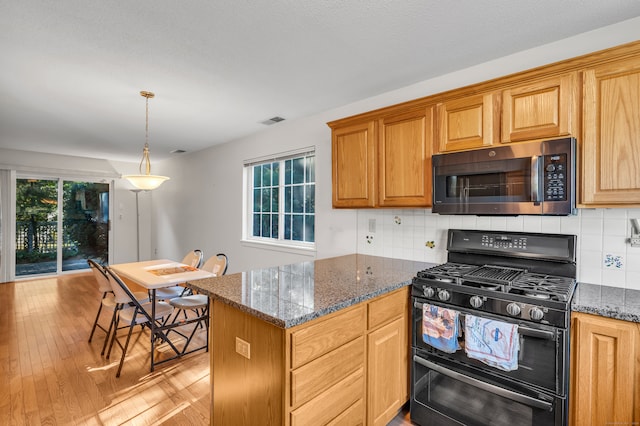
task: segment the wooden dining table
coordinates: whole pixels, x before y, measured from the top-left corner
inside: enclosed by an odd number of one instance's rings
[[[155,320],[156,300],[156,290],[161,288],[168,287],[194,280],[212,277],[215,274],[176,261],[165,259],[153,260],[109,265],[111,269],[117,273],[123,279],[148,290],[152,309],[151,316],[153,320],[150,325],[151,335],[151,369],[153,373],[155,365],[180,357],[193,351],[186,352],[186,346],[181,350],[170,340],[168,334],[171,329],[197,322],[198,318],[173,324],[166,322],[160,323]],[[175,355],[156,363],[154,358],[155,344],[157,338],[167,343],[175,353]]]

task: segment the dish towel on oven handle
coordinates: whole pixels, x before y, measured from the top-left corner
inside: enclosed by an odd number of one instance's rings
[[[465,351],[469,357],[482,361],[486,364],[505,371],[512,371],[518,369],[518,359],[519,345],[518,326],[516,325],[490,319],[482,318],[471,315],[465,315]]]
[[[433,347],[442,351],[449,353],[455,353],[460,347],[458,342],[459,330],[459,312],[449,309],[439,307],[428,304],[423,304],[422,323],[422,327],[423,341]]]

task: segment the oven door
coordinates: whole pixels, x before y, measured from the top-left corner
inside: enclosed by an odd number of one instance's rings
[[[566,396],[567,387],[568,343],[566,330],[540,324],[532,324],[507,317],[497,316],[468,309],[462,309],[445,303],[414,297],[413,302],[413,347],[419,350],[441,358],[452,360],[480,372],[488,371],[495,375],[499,375],[511,380],[536,386],[560,396]],[[519,325],[518,332],[520,348],[518,354],[518,369],[511,371],[503,371],[467,356],[464,349],[464,317],[468,314]],[[422,311],[424,303],[455,310],[460,312],[460,333],[458,339],[461,349],[451,354],[436,349],[424,342],[422,332]]]
[[[564,425],[566,420],[566,399],[542,392],[536,389],[510,382],[489,374],[479,375],[475,372],[449,360],[440,359],[429,354],[414,349],[413,354],[412,383],[410,407],[411,421],[421,425],[437,426],[452,425],[503,426]]]

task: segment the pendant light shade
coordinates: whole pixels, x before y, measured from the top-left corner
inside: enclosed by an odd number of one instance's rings
[[[158,188],[164,181],[169,180],[169,177],[156,175],[151,175],[151,167],[149,155],[148,132],[149,110],[148,105],[149,99],[155,97],[154,93],[146,91],[141,91],[140,95],[146,98],[146,114],[145,137],[145,142],[142,159],[139,166],[139,170],[140,174],[136,175],[124,175],[123,178],[127,179],[135,188],[146,191]],[[144,174],[143,171],[143,163],[144,165]]]

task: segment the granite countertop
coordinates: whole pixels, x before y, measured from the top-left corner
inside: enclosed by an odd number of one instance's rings
[[[411,280],[417,272],[434,265],[428,263],[357,254],[343,256],[255,270],[205,279],[190,281],[187,285],[205,294],[282,328],[289,328],[411,284]]]
[[[572,305],[572,311],[593,314],[611,318],[640,323],[640,291],[615,287],[596,285],[584,283],[579,283],[574,294]]]

